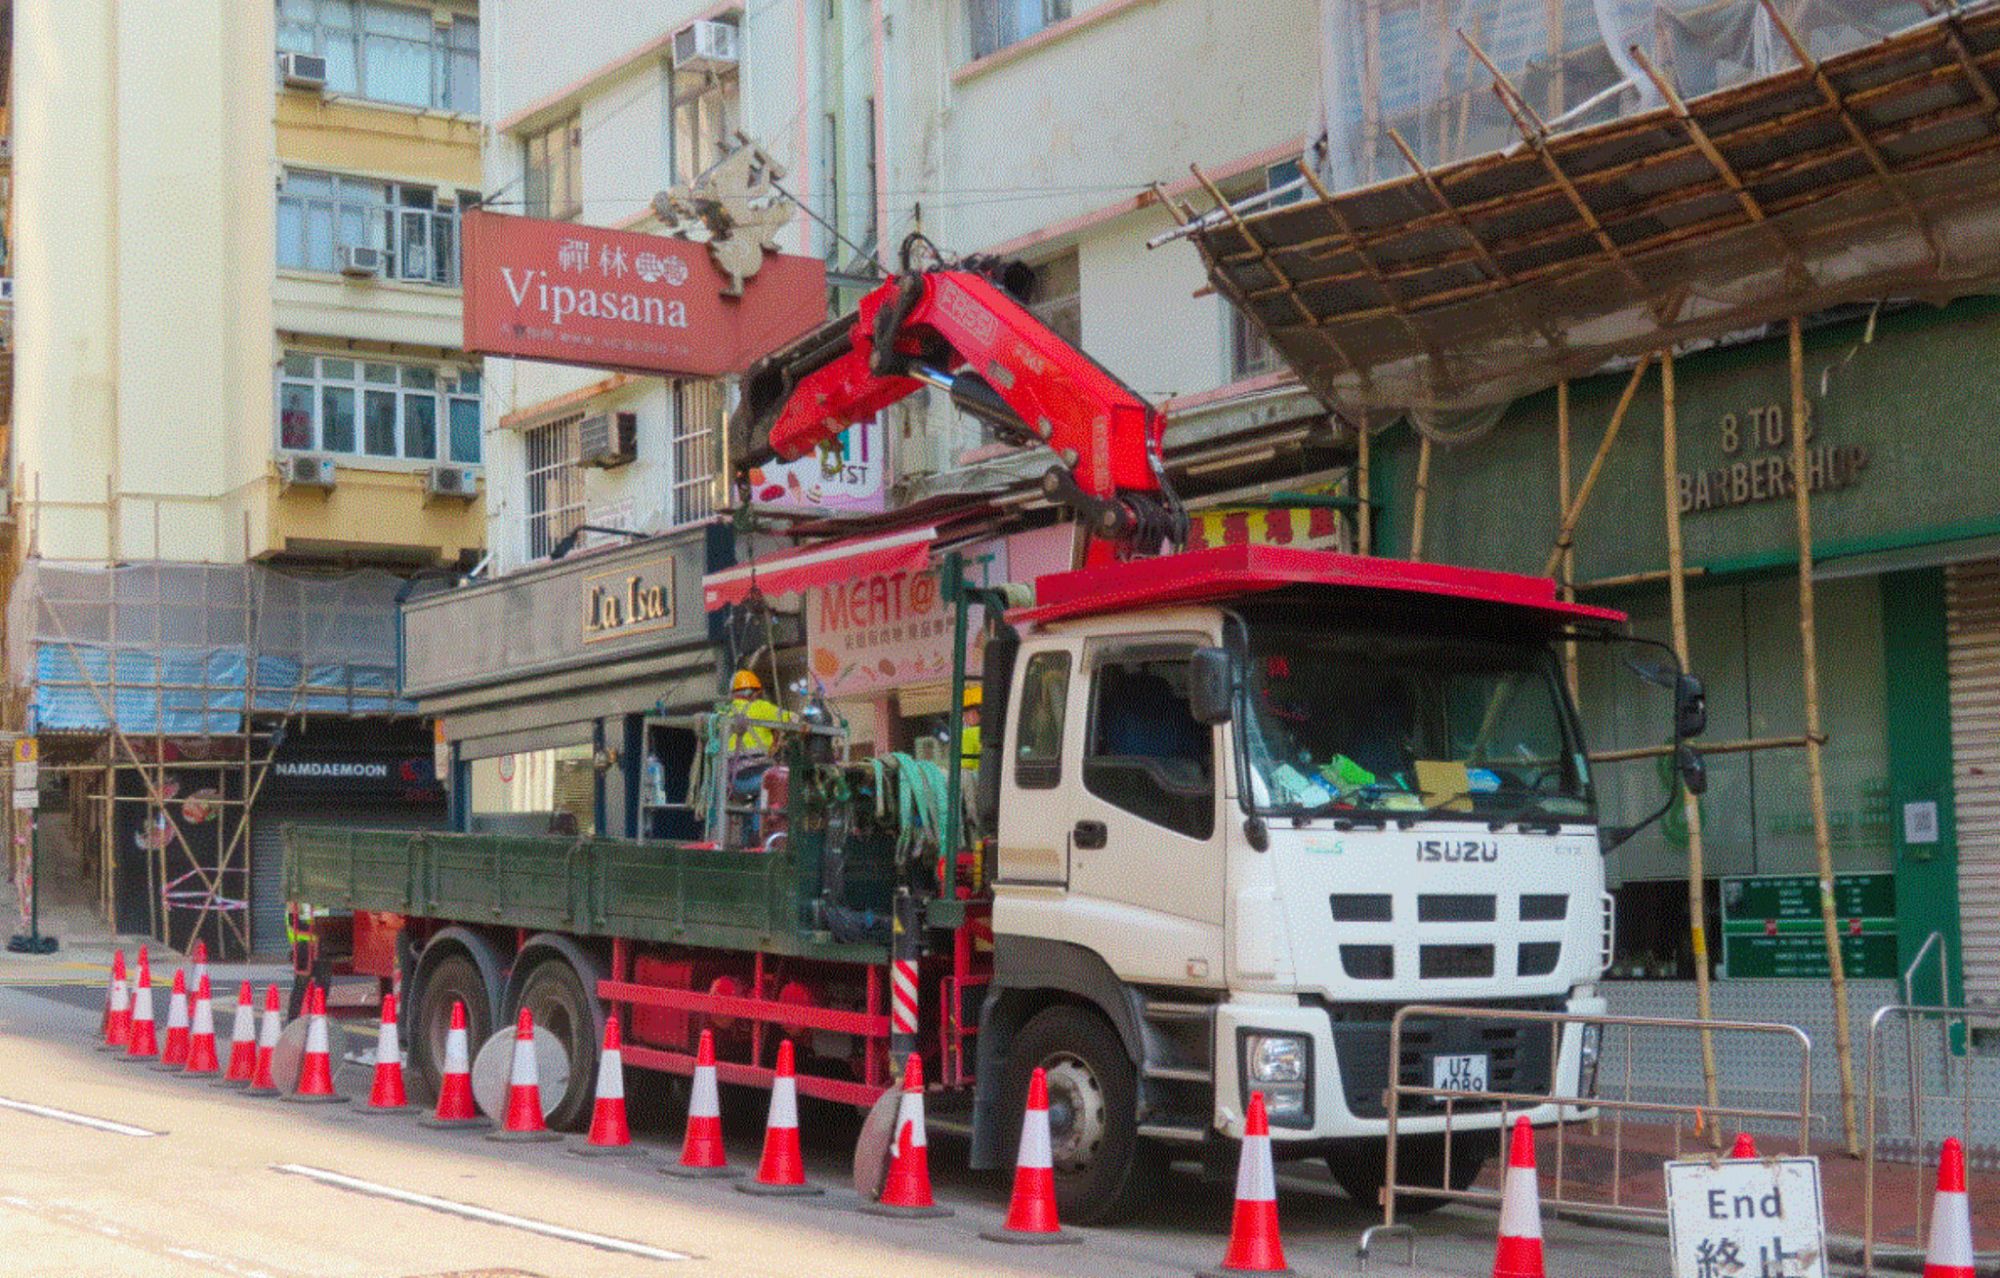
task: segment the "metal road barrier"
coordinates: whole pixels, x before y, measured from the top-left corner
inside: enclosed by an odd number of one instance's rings
[[[1993,1116],[2000,1111],[2000,1061],[1978,1055],[1973,1042],[1974,1027],[2000,1027],[2000,1007],[1961,1007],[1905,1004],[1880,1007],[1871,1019],[1867,1045],[1863,1272],[1874,1275],[1878,1258],[1922,1259],[1938,1150],[1946,1136],[1957,1135],[1965,1147],[1968,1163],[1981,1161],[1982,1145],[2000,1150],[2000,1136],[1974,1141],[1982,1130],[2000,1128]],[[1879,1239],[1877,1182],[1883,1162],[1906,1160],[1881,1158],[1885,1145],[1895,1154],[1908,1154],[1915,1216],[1914,1245],[1884,1245]],[[1900,1022],[1906,1047],[1903,1056],[1907,1139],[1879,1135],[1878,1116],[1884,1083],[1896,1081],[1889,1077],[1882,1051],[1885,1025]]]
[[[1390,1235],[1401,1237],[1414,1264],[1415,1234],[1396,1219],[1399,1196],[1481,1203],[1498,1208],[1502,1194],[1497,1190],[1450,1186],[1454,1135],[1468,1111],[1499,1115],[1500,1151],[1504,1157],[1507,1131],[1518,1112],[1541,1124],[1554,1121],[1553,1184],[1540,1195],[1543,1208],[1665,1220],[1666,1208],[1630,1201],[1624,1189],[1626,1122],[1672,1124],[1674,1157],[1683,1156],[1683,1131],[1709,1131],[1719,1137],[1723,1125],[1795,1131],[1797,1153],[1809,1153],[1812,1124],[1811,1039],[1800,1027],[1784,1024],[1415,1004],[1400,1009],[1391,1021],[1387,1060],[1403,1063],[1405,1039],[1441,1022],[1467,1021],[1523,1027],[1515,1041],[1524,1050],[1543,1025],[1548,1034],[1546,1075],[1519,1083],[1523,1090],[1464,1090],[1431,1086],[1421,1076],[1414,1081],[1399,1070],[1384,1094],[1387,1130],[1381,1222],[1363,1231],[1356,1250],[1364,1271],[1374,1243]],[[1634,1097],[1633,1051],[1642,1031],[1651,1034],[1717,1035],[1765,1053],[1783,1050],[1776,1039],[1791,1043],[1798,1055],[1797,1109],[1775,1109],[1653,1100]],[[1588,1120],[1595,1131],[1607,1119],[1611,1123],[1612,1154],[1609,1198],[1579,1196],[1584,1186],[1568,1165],[1568,1127]],[[1623,1034],[1622,1073],[1614,1090],[1599,1076],[1591,1095],[1564,1095],[1555,1087],[1570,1063],[1564,1052],[1564,1030],[1571,1025],[1582,1026],[1570,1050],[1583,1054],[1586,1040],[1594,1040],[1596,1059],[1602,1060],[1614,1034]],[[1443,1153],[1436,1183],[1403,1181],[1398,1163],[1398,1127],[1413,1118],[1442,1119]]]

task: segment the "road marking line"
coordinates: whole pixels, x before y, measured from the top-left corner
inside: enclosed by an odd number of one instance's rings
[[[87,1115],[12,1099],[0,1096],[0,1108],[8,1109],[117,1134],[134,1137],[159,1137],[166,1133]]]
[[[693,1259],[690,1254],[650,1246],[622,1239],[569,1228],[546,1222],[385,1185],[323,1169],[290,1163],[272,1165],[271,1169],[282,1174],[300,1176],[349,1191],[390,1200],[610,1251],[663,1261],[679,1261]]]

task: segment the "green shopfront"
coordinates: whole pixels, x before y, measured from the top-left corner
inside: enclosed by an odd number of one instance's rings
[[[1938,933],[1953,997],[2000,1000],[2000,483],[2000,302],[1980,299],[1941,308],[1911,306],[1808,327],[1805,344],[1817,646],[1830,841],[1851,976],[1897,978]],[[1669,641],[1667,494],[1679,503],[1685,548],[1690,662],[1709,687],[1709,742],[1792,742],[1708,756],[1710,786],[1700,806],[1715,974],[1748,995],[1768,977],[1814,977],[1824,972],[1814,881],[1815,848],[1807,766],[1795,509],[1791,493],[1787,343],[1780,326],[1773,337],[1682,355],[1675,361],[1678,468],[1666,484],[1660,370],[1648,371],[1575,532],[1575,574],[1583,597],[1629,610],[1638,633]],[[1431,450],[1424,558],[1540,573],[1559,526],[1558,396],[1552,391],[1517,402],[1479,438]],[[1693,976],[1686,885],[1689,827],[1676,806],[1672,816],[1608,855],[1620,921],[1612,977],[1684,980]],[[1666,717],[1608,651],[1586,647],[1579,657],[1580,693],[1595,752],[1656,745]],[[1380,436],[1375,459],[1379,554],[1409,553],[1418,438],[1401,423]],[[1630,375],[1627,368],[1569,387],[1572,481],[1581,482]],[[1606,822],[1639,819],[1663,794],[1663,760],[1644,757],[1595,769]],[[1938,997],[1939,945],[1932,944],[1916,986],[1921,999]]]

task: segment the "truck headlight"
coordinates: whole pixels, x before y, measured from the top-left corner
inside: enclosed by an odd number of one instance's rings
[[[1248,1089],[1263,1092],[1270,1122],[1282,1125],[1304,1126],[1309,1124],[1310,1109],[1308,1096],[1311,1079],[1311,1054],[1309,1040],[1303,1036],[1288,1034],[1250,1033],[1244,1037],[1244,1077]]]
[[[1586,1024],[1581,1027],[1579,1047],[1579,1066],[1578,1095],[1586,1097],[1594,1097],[1596,1093],[1597,1079],[1601,1054],[1602,1026],[1595,1024]]]

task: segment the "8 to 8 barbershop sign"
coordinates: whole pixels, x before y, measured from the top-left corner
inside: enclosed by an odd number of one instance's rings
[[[826,319],[825,268],[817,258],[769,253],[739,298],[723,295],[728,278],[712,261],[706,246],[689,240],[471,210],[463,216],[463,342],[467,351],[610,369],[709,377],[742,372],[751,361],[806,333]]]

